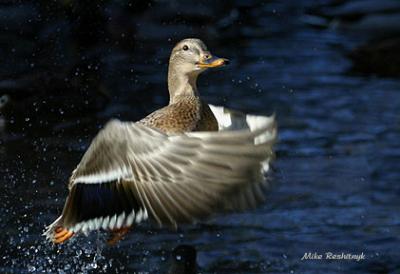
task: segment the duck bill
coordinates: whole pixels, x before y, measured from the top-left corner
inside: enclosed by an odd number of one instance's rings
[[[211,58],[207,60],[202,61],[198,63],[197,64],[198,67],[203,68],[214,68],[223,66],[229,63],[229,60],[224,58],[214,57]]]

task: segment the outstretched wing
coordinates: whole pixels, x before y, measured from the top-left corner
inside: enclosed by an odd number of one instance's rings
[[[209,106],[211,110],[216,118],[218,123],[219,131],[252,130],[258,129],[264,125],[269,124],[273,125],[270,129],[259,134],[255,139],[255,144],[269,142],[272,132],[276,135],[276,123],[274,117],[274,115],[270,117],[266,116],[247,114],[221,106],[215,106],[210,104]],[[265,200],[264,194],[269,187],[270,178],[265,178],[265,180],[255,181],[250,182],[232,189],[226,196],[223,206],[220,208],[224,211],[233,211],[244,210],[250,208],[254,208]],[[266,174],[270,168],[270,162],[274,157],[274,153],[271,149],[271,154],[261,163],[262,169],[262,173]]]
[[[115,120],[108,123],[104,129],[100,131],[83,157],[80,163],[71,176],[69,187],[70,191],[61,217],[49,227],[48,234],[57,224],[76,232],[103,228],[110,229],[123,227],[150,217],[160,224],[175,225],[184,222],[190,222],[207,216],[216,211],[231,195],[232,190],[240,188],[251,183],[263,181],[262,164],[272,156],[272,146],[276,138],[276,129],[274,119],[269,117],[253,128],[234,131],[208,132],[194,132],[172,136],[166,135],[154,129],[135,123],[122,122]],[[256,139],[263,136],[262,140]]]

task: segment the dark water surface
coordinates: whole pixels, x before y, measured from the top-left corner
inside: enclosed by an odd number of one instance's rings
[[[210,7],[206,4],[175,6],[171,3],[166,10],[156,4],[128,23],[135,29],[135,47],[104,46],[100,65],[102,86],[110,100],[102,107],[82,113],[71,105],[82,103],[84,99],[65,100],[58,105],[44,105],[42,97],[34,97],[24,113],[22,106],[18,109],[19,115],[0,136],[0,201],[0,253],[0,273],[135,273],[166,273],[170,251],[179,244],[191,244],[198,250],[198,263],[202,273],[400,273],[400,145],[400,79],[352,75],[348,73],[351,64],[346,58],[346,52],[365,41],[366,37],[327,29],[313,29],[302,21],[305,10],[314,4],[294,1],[277,2],[273,1],[256,7],[232,8],[208,15]],[[200,77],[199,90],[208,102],[249,112],[269,114],[276,111],[279,127],[279,140],[274,168],[274,186],[265,205],[254,211],[218,217],[196,225],[183,227],[176,232],[143,224],[137,227],[116,247],[107,247],[102,244],[105,235],[93,233],[87,238],[79,237],[61,246],[51,246],[41,235],[45,225],[50,223],[60,214],[67,192],[66,183],[68,177],[99,128],[111,117],[134,121],[167,103],[166,75],[169,52],[179,39],[192,36],[202,38],[214,54],[232,59],[232,65],[217,71],[210,71]],[[346,260],[300,260],[305,252],[365,253],[366,259],[359,262]],[[14,74],[29,72],[29,58],[17,68],[13,65]],[[193,9],[204,16],[190,23],[184,19]],[[165,20],[176,13],[176,9],[182,9],[181,20]],[[4,81],[11,74],[4,66],[0,71]],[[38,104],[39,113],[31,112],[32,105]],[[29,46],[17,44],[17,53]],[[27,8],[16,6],[17,14]],[[69,97],[69,90],[65,90],[62,96]],[[5,51],[0,54],[5,57],[10,54]],[[19,57],[10,56],[17,63]]]

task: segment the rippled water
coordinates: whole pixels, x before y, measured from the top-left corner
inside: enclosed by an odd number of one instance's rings
[[[399,273],[400,191],[400,126],[400,80],[351,75],[347,73],[350,66],[345,53],[363,41],[363,37],[327,30],[317,30],[305,25],[301,19],[308,4],[270,2],[256,8],[240,11],[234,9],[217,24],[176,22],[162,24],[144,17],[157,18],[157,5],[136,20],[136,47],[128,52],[111,48],[102,61],[102,76],[105,92],[111,96],[106,107],[74,118],[68,117],[44,127],[42,121],[51,120],[50,116],[25,116],[15,131],[11,129],[1,135],[0,158],[1,198],[0,271],[6,273],[42,272],[47,273],[131,273],[135,271],[162,273],[166,271],[171,250],[180,243],[194,245],[198,252],[198,263],[202,273]],[[169,51],[177,40],[190,36],[197,36],[203,39],[214,54],[232,59],[232,66],[200,76],[200,93],[210,102],[249,112],[270,114],[275,110],[279,124],[279,140],[274,171],[274,186],[265,205],[254,211],[218,217],[196,225],[182,227],[176,232],[143,224],[137,227],[116,247],[106,247],[101,243],[106,235],[93,233],[88,238],[79,237],[61,246],[53,246],[45,242],[41,234],[45,225],[50,223],[60,213],[67,193],[66,180],[99,128],[112,116],[133,121],[167,103],[166,74]],[[365,253],[364,261],[300,261],[305,252],[326,252]],[[224,28],[224,20],[235,20],[233,26]],[[68,111],[70,104],[66,104],[56,112]]]

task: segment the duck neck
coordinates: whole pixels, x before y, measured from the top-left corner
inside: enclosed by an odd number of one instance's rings
[[[196,85],[198,73],[185,74],[178,71],[175,67],[170,65],[168,72],[168,86],[170,97],[169,104],[173,104],[180,98],[183,96],[193,96],[198,97],[197,85]]]

